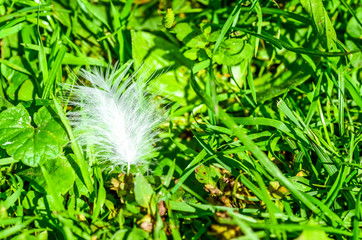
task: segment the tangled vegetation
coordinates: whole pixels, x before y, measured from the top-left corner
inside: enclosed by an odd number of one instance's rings
[[[359,0],[232,1],[220,0],[76,0],[0,0],[0,238],[5,239],[213,239],[360,239],[362,222],[362,147],[362,88],[361,84],[362,8]],[[131,72],[150,70],[143,77],[148,78],[148,91],[168,114],[167,120],[159,126],[160,130],[151,163],[133,166],[129,174],[116,167],[110,171],[102,165],[92,164],[84,148],[79,145],[66,114],[75,110],[66,102],[68,94],[63,85],[88,84],[79,74],[79,70],[113,66],[117,61],[120,66],[133,62]]]

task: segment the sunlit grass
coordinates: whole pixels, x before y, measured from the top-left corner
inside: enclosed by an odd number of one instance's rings
[[[32,1],[0,2],[1,75],[0,80],[0,238],[79,239],[357,239],[362,238],[361,182],[362,100],[361,21],[362,9],[358,0],[335,2],[307,1],[274,2],[182,1],[113,1],[52,1],[37,3]],[[162,124],[152,157],[154,164],[131,167],[128,175],[116,168],[111,173],[102,166],[88,164],[95,146],[78,143],[79,137],[72,128],[66,114],[76,110],[64,103],[64,84],[90,84],[79,75],[79,70],[125,64],[131,60],[135,62],[130,72],[149,67],[153,70],[143,76],[149,79],[149,94],[168,114],[168,119]]]

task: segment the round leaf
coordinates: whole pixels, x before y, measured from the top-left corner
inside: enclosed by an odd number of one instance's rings
[[[25,164],[31,166],[38,166],[39,163],[46,160],[55,158],[61,154],[63,146],[68,142],[65,132],[58,122],[54,119],[46,107],[40,108],[38,112],[34,114],[34,123],[39,127],[35,128],[31,125],[31,118],[28,111],[21,105],[7,109],[0,114],[0,144],[7,152],[11,156],[15,159],[20,160]]]
[[[252,55],[252,50],[253,52],[252,46],[248,43],[241,39],[228,39],[221,43],[221,44],[215,56],[214,57],[215,61],[219,64],[223,64],[229,66],[234,66],[240,63],[244,59],[249,59]]]

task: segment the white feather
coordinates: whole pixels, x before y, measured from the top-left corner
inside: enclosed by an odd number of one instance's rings
[[[90,156],[98,162],[102,164],[106,164],[111,168],[118,166],[129,171],[131,165],[137,165],[147,162],[151,153],[155,151],[153,144],[156,140],[157,130],[159,125],[164,119],[164,113],[158,108],[150,95],[145,92],[146,82],[141,75],[134,81],[135,75],[131,76],[123,82],[122,82],[129,71],[131,64],[127,67],[123,66],[120,68],[116,67],[111,71],[109,67],[105,72],[101,69],[96,69],[91,72],[83,70],[81,76],[91,83],[91,87],[85,86],[75,86],[73,92],[77,99],[70,101],[70,103],[79,109],[68,114],[80,144],[88,146]]]

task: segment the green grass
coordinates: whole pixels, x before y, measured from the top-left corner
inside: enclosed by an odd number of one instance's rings
[[[131,1],[85,1],[20,1],[0,0],[0,225],[0,239],[262,239],[362,239],[361,177],[362,171],[362,62],[361,58],[362,34],[362,7],[358,0],[338,1],[305,0],[276,2],[272,1]],[[119,171],[107,172],[100,166],[89,166],[87,156],[79,145],[65,113],[72,110],[61,101],[66,95],[62,83],[75,84],[80,69],[128,63],[133,60],[133,72],[141,66],[150,67],[157,77],[150,82],[149,90],[159,96],[169,114],[168,120],[162,125],[154,163],[149,166],[137,166],[128,176]]]

